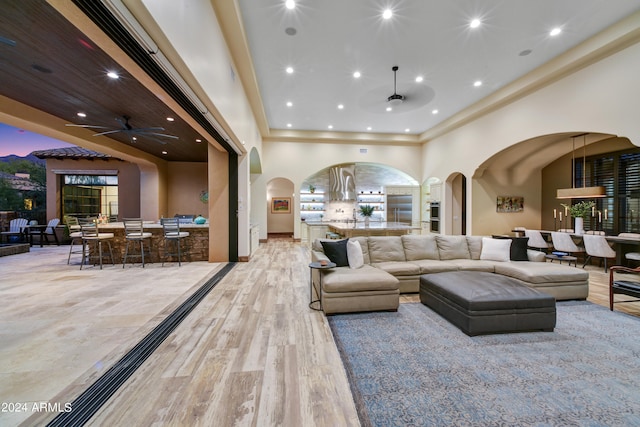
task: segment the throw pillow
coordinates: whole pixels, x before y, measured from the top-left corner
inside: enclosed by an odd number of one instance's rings
[[[529,260],[527,252],[528,247],[528,243],[529,237],[515,237],[495,235],[493,237],[496,239],[507,239],[511,240],[510,259],[512,261],[527,261]]]
[[[348,238],[343,240],[331,241],[321,241],[324,253],[329,258],[331,262],[335,263],[337,267],[345,266],[349,266],[348,258],[347,253],[347,246]]]
[[[355,240],[347,240],[347,254],[349,266],[352,269],[356,269],[362,267],[364,264],[364,257],[363,253],[362,248],[359,242]]]
[[[482,242],[482,249],[480,257],[481,260],[488,260],[506,262],[510,261],[510,253],[511,239],[495,239],[491,238],[483,237]]]

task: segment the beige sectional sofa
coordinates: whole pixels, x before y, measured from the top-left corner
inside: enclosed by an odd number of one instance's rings
[[[313,271],[313,285],[318,291],[319,275],[323,274],[320,296],[325,314],[364,311],[397,310],[400,293],[417,293],[419,289],[419,279],[421,275],[448,271],[480,271],[494,273],[514,278],[531,287],[552,295],[558,300],[586,299],[588,292],[588,273],[582,269],[553,263],[547,263],[542,252],[527,250],[528,261],[500,261],[481,259],[483,236],[419,235],[405,235],[401,236],[375,236],[350,238],[359,242],[364,256],[364,266],[355,269],[348,266],[337,267],[331,270]],[[327,259],[320,240],[315,240],[312,246],[312,262]]]

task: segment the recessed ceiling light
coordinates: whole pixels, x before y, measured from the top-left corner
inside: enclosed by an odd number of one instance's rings
[[[388,112],[392,111],[392,107],[387,107],[386,110]]]
[[[286,70],[286,71],[288,74],[292,74],[294,71],[295,70],[291,67],[287,67]]]
[[[433,111],[432,109],[432,114],[435,115],[439,113],[439,110],[435,109]]]
[[[290,101],[289,100],[286,104],[287,107],[292,107],[293,105],[294,104]]]
[[[200,139],[196,139],[195,141],[196,143],[200,143],[203,141]]]
[[[555,28],[551,30],[549,34],[551,35],[549,36],[555,36],[559,35],[562,31],[561,28]]]
[[[478,87],[482,86],[482,81],[478,81],[480,80],[476,81],[472,84],[476,87]]]
[[[342,104],[340,104],[336,107],[339,109],[344,109],[344,105]]]
[[[113,79],[118,79],[119,77],[120,76],[116,73],[112,71],[107,73],[107,76]]]
[[[476,18],[471,21],[469,26],[471,27],[469,28],[476,28],[480,26],[481,22],[480,20]]]
[[[291,123],[287,123],[286,125],[289,129],[290,127],[291,129],[292,125]]]
[[[519,56],[527,56],[532,53],[532,50],[530,49],[526,49],[522,51],[519,54]]]
[[[137,141],[137,137],[133,136],[135,137],[132,137],[133,142],[134,141]]]
[[[357,71],[353,73],[353,77],[355,78],[359,78],[361,77],[361,73],[358,71]]]
[[[423,76],[417,76],[415,79],[416,82],[419,83],[423,81],[424,80]]]
[[[163,156],[164,155],[167,155],[169,153],[166,151],[162,151]]]
[[[405,132],[409,133],[407,132],[410,132],[410,130],[411,129],[407,128],[406,127]]]
[[[294,0],[286,0],[285,3],[286,8],[291,10],[295,8],[296,4]]]
[[[285,29],[285,33],[290,36],[293,36],[297,34],[297,30],[294,28],[292,27],[288,27]]]
[[[175,119],[172,117],[167,117],[166,120],[170,122],[173,122]]]
[[[392,10],[390,9],[385,9],[382,15],[383,19],[387,20],[391,18],[393,14]]]
[[[367,128],[368,131],[371,131],[372,129],[371,125],[370,127],[369,125]]]
[[[333,125],[328,125],[328,129],[333,129]]]
[[[86,117],[86,114],[82,112],[78,112],[77,115],[78,117],[82,117],[82,118]]]

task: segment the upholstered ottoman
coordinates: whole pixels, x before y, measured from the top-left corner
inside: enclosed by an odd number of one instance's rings
[[[556,310],[554,297],[525,285],[516,279],[488,272],[455,271],[423,275],[420,279],[420,301],[435,311],[470,336],[485,334],[539,330],[552,332],[556,323]]]

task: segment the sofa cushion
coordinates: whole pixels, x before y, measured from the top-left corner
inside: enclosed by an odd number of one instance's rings
[[[510,261],[510,252],[511,240],[507,239],[496,239],[485,237],[482,240],[482,250],[480,258],[482,260],[496,261],[503,262]]]
[[[515,278],[528,283],[536,284],[587,281],[589,276],[585,270],[563,265],[549,263],[535,262],[528,262],[495,263],[495,273]]]
[[[383,290],[397,290],[399,286],[399,280],[392,275],[382,270],[369,265],[365,265],[361,268],[357,269],[351,269],[348,267],[339,267],[329,270],[325,269],[322,282],[323,292],[330,293],[336,293]]]
[[[320,241],[324,252],[331,261],[335,263],[337,267],[349,266],[349,263],[347,253],[347,246],[348,238],[343,240],[327,241]]]
[[[435,236],[431,235],[414,235],[410,234],[408,235],[402,235],[401,238],[403,244],[406,260],[409,261],[425,259],[439,260],[439,254]]]
[[[452,235],[437,235],[436,240],[438,247],[440,260],[461,259],[471,259],[470,253],[468,247],[466,236]]]
[[[494,238],[499,239],[506,239],[511,240],[510,255],[510,261],[529,261],[527,253],[529,237],[522,237],[500,236],[494,236]]]
[[[355,236],[357,237],[353,237],[349,238],[349,240],[356,241],[360,243],[361,248],[363,255],[364,264],[370,264],[370,259],[368,247],[368,237],[366,236]]]
[[[358,241],[349,239],[347,242],[347,255],[348,259],[349,267],[353,269],[361,268],[364,264],[364,259],[362,249],[360,244]]]
[[[389,261],[387,262],[373,263],[372,266],[379,268],[395,276],[402,276],[417,275],[421,274],[420,272],[420,268],[418,265],[411,262],[401,262]]]
[[[392,261],[401,262],[406,261],[402,241],[400,236],[370,236],[368,239],[368,245],[370,260],[371,264],[382,262]]]
[[[484,260],[471,260],[462,259],[458,260],[448,260],[443,262],[451,266],[449,269],[451,271],[455,269],[465,271],[472,271],[495,272],[495,267],[496,261]]]
[[[471,259],[474,260],[480,260],[480,257],[482,249],[482,236],[466,236],[466,238]]]
[[[420,269],[420,274],[428,274],[444,272],[449,271],[454,271],[458,270],[458,266],[447,261],[431,260],[415,260],[410,263],[417,265]]]

